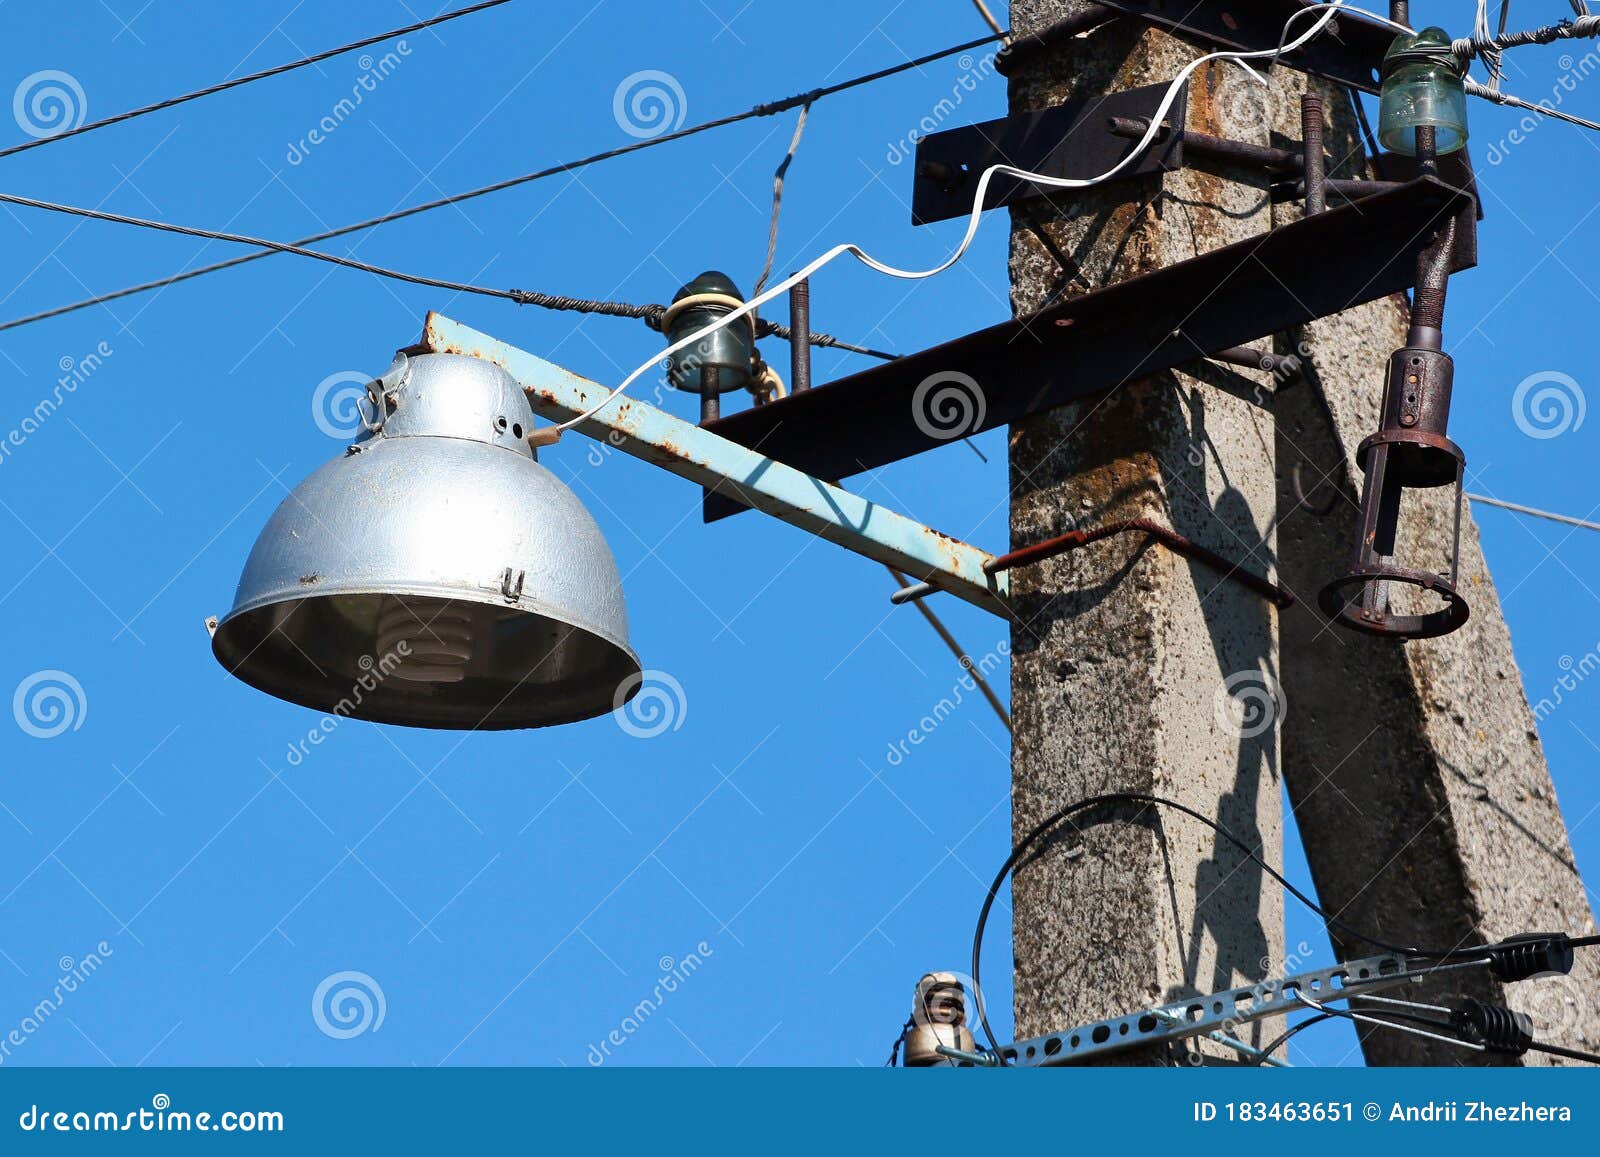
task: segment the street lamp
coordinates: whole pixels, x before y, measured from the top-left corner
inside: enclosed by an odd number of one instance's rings
[[[608,712],[637,689],[640,664],[629,643],[625,604],[615,560],[596,523],[573,492],[539,463],[528,441],[535,419],[523,390],[502,367],[457,353],[401,354],[387,373],[369,386],[365,428],[343,456],[324,465],[293,490],[270,519],[249,555],[231,612],[213,626],[213,652],[228,671],[260,690],[302,706],[378,722],[435,728],[506,729],[574,722]]]

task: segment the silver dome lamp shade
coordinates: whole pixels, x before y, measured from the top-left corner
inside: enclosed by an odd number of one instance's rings
[[[638,689],[640,664],[629,645],[625,604],[615,561],[596,523],[573,492],[539,463],[528,441],[534,417],[521,387],[499,366],[467,355],[400,353],[389,371],[369,387],[363,431],[345,455],[322,466],[293,490],[274,513],[249,554],[232,609],[213,629],[213,652],[227,670],[259,690],[303,706],[376,722],[435,728],[510,729],[575,722],[609,712]]]

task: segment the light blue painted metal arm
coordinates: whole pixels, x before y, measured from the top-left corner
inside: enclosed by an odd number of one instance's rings
[[[778,462],[637,399],[623,395],[574,429],[706,488],[733,495],[753,507],[871,559],[893,567],[1003,617],[1010,617],[1006,605],[1008,575],[987,575],[983,568],[994,556],[829,483]],[[423,344],[430,352],[463,354],[482,358],[503,367],[524,387],[535,414],[560,422],[578,416],[605,397],[607,388],[431,311],[426,320]]]

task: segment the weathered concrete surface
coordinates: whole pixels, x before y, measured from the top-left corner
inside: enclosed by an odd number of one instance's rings
[[[1322,902],[1349,922],[1395,942],[1443,948],[1533,930],[1594,931],[1590,913],[1470,513],[1463,524],[1462,577],[1474,618],[1454,637],[1400,646],[1333,630],[1312,609],[1320,586],[1346,563],[1360,485],[1352,451],[1376,425],[1383,361],[1405,336],[1405,301],[1398,298],[1356,309],[1280,339],[1279,352],[1308,354],[1311,381],[1286,387],[1265,409],[1181,375],[1128,384],[1099,402],[1067,407],[1017,426],[1011,446],[1014,544],[1114,517],[1148,514],[1285,582],[1302,600],[1283,620],[1280,661],[1275,615],[1249,595],[1157,547],[1114,541],[1013,576],[1025,621],[1014,631],[1014,817],[1019,834],[1060,803],[1100,790],[1149,790],[1183,800],[1279,854],[1277,729],[1239,739],[1213,697],[1230,676],[1255,671],[1283,681],[1282,766]],[[1197,824],[1128,816],[1069,834],[1019,872],[1014,888],[1017,1028],[1023,1036],[1284,969],[1279,893]],[[1054,208],[1015,213],[1011,275],[1019,311],[1265,230],[1271,218],[1253,174],[1193,171],[1101,192],[1056,195]],[[1036,108],[1076,93],[1123,88],[1169,78],[1193,51],[1165,37],[1115,25],[1082,39],[1013,81],[1013,107]],[[1542,1040],[1600,1049],[1600,958],[1588,952],[1573,975],[1500,989],[1480,977],[1438,982],[1431,996],[1468,992],[1533,1013]],[[1239,75],[1215,69],[1195,80],[1191,127],[1265,142],[1269,123],[1298,140],[1299,74],[1279,71],[1265,113]],[[1484,1058],[1377,1029],[1363,1040],[1369,1063],[1481,1063]],[[1449,512],[1434,494],[1403,539],[1408,560],[1441,568]],[[1358,175],[1361,163],[1347,103],[1328,87],[1329,151],[1349,160],[1335,175]],[[1013,26],[1025,33],[1072,12],[1076,0],[1016,0]],[[1291,485],[1297,463],[1316,504],[1339,495],[1333,512],[1321,518],[1301,507]],[[1370,946],[1336,933],[1340,953],[1362,956]],[[1051,248],[1082,267],[1064,277]],[[1464,374],[1457,405],[1473,396]]]
[[[1400,645],[1331,629],[1305,604],[1282,619],[1282,676],[1288,708],[1283,730],[1283,770],[1321,902],[1353,925],[1398,943],[1447,948],[1535,930],[1592,934],[1594,924],[1511,648],[1510,638],[1469,511],[1463,523],[1461,577],[1473,614],[1465,629],[1444,639]],[[1398,297],[1315,323],[1298,336],[1310,363],[1309,382],[1287,386],[1275,399],[1281,504],[1278,544],[1284,582],[1308,597],[1346,563],[1355,538],[1360,476],[1352,455],[1361,439],[1376,428],[1385,359],[1404,341],[1408,314]],[[1466,992],[1532,1013],[1542,1039],[1592,1051],[1600,1047],[1600,960],[1590,949],[1570,978],[1547,978],[1502,989],[1484,977],[1454,977],[1431,986],[1434,997]],[[1476,1064],[1469,1054],[1416,1037],[1374,1028],[1364,1034],[1364,1053],[1372,1064]],[[1403,539],[1403,562],[1443,570],[1450,537],[1450,505],[1435,493]],[[1350,158],[1345,175],[1360,176],[1361,156],[1347,103],[1329,86],[1330,154]],[[1336,501],[1325,519],[1300,509],[1291,482],[1297,462],[1314,507]],[[1465,364],[1457,377],[1456,406],[1478,404],[1481,391]],[[1340,955],[1367,955],[1371,946],[1334,932]],[[1527,1064],[1550,1063],[1542,1054],[1529,1054]]]
[[[1178,799],[1227,824],[1276,863],[1282,854],[1277,712],[1248,713],[1241,728],[1230,713],[1258,708],[1279,677],[1276,612],[1258,596],[1135,536],[1106,542],[1012,576],[1022,620],[1013,630],[1013,826],[1019,834],[1064,802],[1094,793],[1138,789]],[[1191,819],[1126,812],[1065,835],[1019,871],[1014,884],[1017,1032],[1028,1035],[1262,977],[1283,969],[1282,896],[1248,861]],[[1256,382],[1234,375],[1243,399],[1176,374],[1125,384],[1097,402],[1065,406],[1012,428],[1012,539],[1015,546],[1119,517],[1150,516],[1263,574],[1274,572],[1275,443],[1270,413],[1248,398]],[[1013,304],[1020,313],[1036,309],[1055,292],[1078,293],[1266,231],[1272,217],[1259,174],[1195,169],[1083,193],[1063,193],[1015,213],[1011,257]],[[1166,81],[1198,53],[1192,46],[1120,21],[1058,51],[1012,78],[1013,109],[1039,108],[1076,95]],[[1244,75],[1209,65],[1191,85],[1190,127],[1265,144],[1273,105],[1254,96]],[[1036,30],[1079,7],[1070,0],[1015,0],[1013,28]],[[1082,269],[1075,281],[1039,237],[1040,229]],[[1135,1063],[1166,1063],[1164,1053],[1132,1057]]]

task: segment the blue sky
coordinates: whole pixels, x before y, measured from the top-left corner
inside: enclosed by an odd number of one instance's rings
[[[609,717],[555,731],[462,735],[344,723],[302,757],[295,749],[320,716],[250,691],[211,660],[203,620],[228,608],[244,555],[283,492],[342,447],[320,427],[313,396],[330,374],[381,371],[433,307],[604,383],[661,347],[641,323],[541,313],[282,257],[3,334],[8,430],[73,377],[63,405],[0,459],[0,610],[6,625],[0,692],[61,671],[78,685],[69,728],[48,739],[0,726],[0,1031],[12,1028],[92,953],[100,963],[5,1064],[582,1064],[617,1029],[606,1064],[880,1064],[924,969],[964,967],[975,907],[1009,840],[1007,735],[975,695],[904,758],[890,752],[961,676],[914,610],[892,611],[882,569],[756,515],[702,527],[694,487],[572,438],[544,456],[601,521],[624,573],[636,650],[682,689],[668,730],[638,739]],[[286,240],[633,140],[613,111],[619,84],[645,70],[671,74],[689,123],[861,73],[983,33],[968,0],[876,7],[820,0],[805,7],[722,0],[665,5],[515,3],[354,56],[6,159],[6,191]],[[748,288],[764,254],[772,172],[793,130],[793,114],[759,120],[334,242],[335,251],[433,276],[583,296],[659,302],[701,269],[724,268]],[[1536,374],[1566,374],[1578,399],[1592,374],[1596,203],[1586,195],[1600,140],[1553,122],[1511,139],[1521,117],[1477,102],[1471,111],[1487,211],[1481,267],[1455,284],[1449,331],[1459,365],[1453,433],[1468,451],[1478,491],[1593,518],[1600,418],[1530,437],[1512,408],[1518,385]],[[92,119],[417,19],[404,2],[229,4],[105,2],[0,8],[10,91],[43,69],[70,74]],[[890,153],[970,69],[956,59],[818,104],[788,181],[779,270],[847,238],[900,265],[933,265],[959,237],[959,225],[909,227],[909,170]],[[1599,537],[1490,510],[1479,517],[1527,686],[1536,701],[1600,642]],[[915,287],[842,264],[816,279],[816,326],[877,347],[909,352],[1007,317],[1003,217],[992,217],[963,265]],[[235,254],[232,247],[9,209],[0,321]],[[1007,541],[1003,434],[958,444],[854,482],[874,499],[992,550]],[[1593,760],[1600,742],[1600,688],[1581,684],[1541,728],[1582,867],[1600,868]],[[319,985],[343,972],[362,972],[383,992],[382,1026],[345,1039],[323,1032],[311,1010]],[[1507,86],[1533,100],[1549,96],[1589,47],[1512,53]],[[939,608],[972,654],[998,653],[1001,623],[947,598]],[[1353,1064],[1349,1033],[1307,1034],[1294,1059]],[[955,124],[1002,114],[1004,83],[991,76],[966,95]],[[1290,906],[1289,941],[1328,955],[1317,921]],[[637,1032],[622,1022],[672,973],[684,974]],[[819,381],[861,367],[851,355],[818,351]],[[1462,34],[1466,4],[1413,6]],[[357,89],[361,102],[315,142],[310,131]],[[1009,968],[1004,924],[991,936],[990,974]],[[0,118],[0,145],[29,138]],[[1600,113],[1584,87],[1562,99]],[[991,995],[1005,1033],[1009,991]]]

